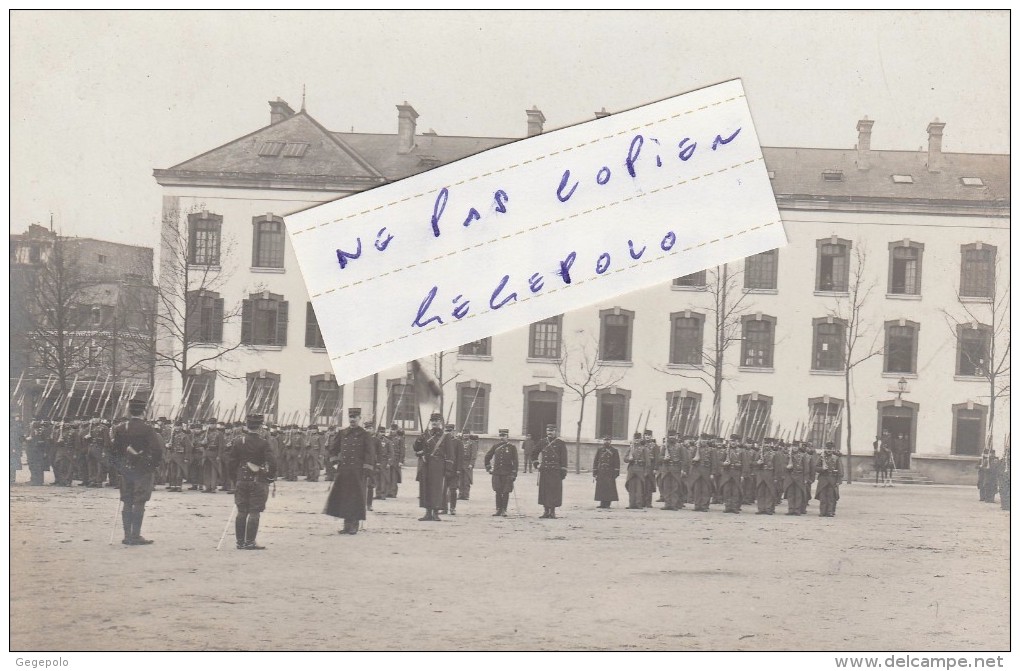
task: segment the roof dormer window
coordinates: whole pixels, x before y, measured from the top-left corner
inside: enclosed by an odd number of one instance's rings
[[[824,181],[835,182],[840,182],[844,180],[844,175],[842,170],[834,169],[828,169],[822,171],[822,177]]]
[[[890,177],[892,177],[892,181],[897,184],[913,184],[913,179],[911,175],[894,174]]]

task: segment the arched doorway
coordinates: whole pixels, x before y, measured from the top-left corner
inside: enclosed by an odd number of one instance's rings
[[[897,399],[878,402],[878,430],[877,435],[882,437],[887,442],[893,453],[896,468],[903,469],[909,469],[911,456],[916,450],[916,430],[917,416],[919,405],[911,402]]]
[[[548,424],[552,424],[560,428],[560,409],[563,390],[543,383],[524,387],[524,415],[523,429],[526,434],[530,434],[534,441],[541,440],[545,435],[545,429]]]

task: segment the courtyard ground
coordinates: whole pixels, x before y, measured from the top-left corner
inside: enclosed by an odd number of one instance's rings
[[[220,552],[215,548],[232,509],[232,495],[155,491],[142,532],[156,544],[146,547],[121,546],[119,527],[109,544],[118,503],[115,489],[29,487],[24,469],[10,492],[10,649],[17,650],[1006,650],[1009,646],[1009,514],[978,500],[977,488],[844,485],[837,518],[819,518],[815,501],[806,517],[723,514],[719,505],[708,512],[649,510],[594,510],[591,475],[568,475],[560,520],[540,520],[535,474],[520,475],[508,518],[495,518],[488,478],[479,468],[471,497],[441,523],[420,522],[413,468],[405,468],[399,498],[376,502],[362,534],[339,536],[339,522],[320,513],[330,483],[279,482],[258,534],[266,552],[236,551],[230,530]]]

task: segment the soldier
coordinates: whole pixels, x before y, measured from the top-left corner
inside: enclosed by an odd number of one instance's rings
[[[526,433],[522,446],[522,451],[524,458],[524,473],[531,473],[531,463],[530,456],[535,446],[534,441],[530,433]]]
[[[265,437],[274,461],[277,465],[277,475],[279,475],[281,466],[283,462],[282,449],[281,445],[279,427],[274,424],[268,427],[267,435]]]
[[[660,475],[659,470],[660,452],[660,448],[653,436],[652,430],[645,429],[643,433],[643,442],[648,449],[649,457],[649,463],[647,468],[644,507],[649,508],[653,508],[653,501]],[[659,501],[662,501],[661,496]]]
[[[433,413],[430,417],[430,428],[415,440],[414,452],[418,457],[417,480],[419,484],[419,505],[427,511],[419,521],[441,521],[437,513],[444,505],[445,484],[444,479],[446,471],[453,466],[455,455],[452,444],[443,430],[443,416],[439,413]]]
[[[220,485],[220,489],[229,494],[234,492],[236,473],[231,466],[230,448],[241,436],[243,423],[235,422],[229,431],[215,431],[210,440],[210,444],[214,443],[219,457],[219,468],[218,472]]]
[[[820,502],[819,516],[828,517],[834,517],[837,502],[839,498],[839,485],[842,481],[843,475],[842,465],[836,452],[834,443],[830,441],[825,444],[825,448],[822,454],[815,457],[818,484],[815,496]]]
[[[10,417],[10,485],[15,484],[17,471],[22,470],[21,458],[23,441],[25,437],[23,427],[21,421],[12,413]]]
[[[1008,440],[1004,450],[1004,457],[999,460],[998,469],[998,487],[1000,495],[1000,505],[1002,510],[1010,511],[1010,446]]]
[[[741,477],[742,505],[751,505],[755,504],[756,498],[755,494],[756,482],[756,463],[759,459],[761,447],[757,441],[751,441],[744,446],[744,464]]]
[[[648,479],[650,456],[648,449],[643,440],[640,432],[634,432],[631,446],[623,461],[628,464],[625,485],[629,495],[628,509],[640,509],[644,507]]]
[[[509,429],[499,429],[499,441],[490,448],[484,458],[485,469],[492,477],[492,485],[496,499],[496,511],[493,516],[506,517],[510,494],[513,490],[519,464],[516,446],[508,440]]]
[[[806,495],[806,481],[808,466],[808,456],[804,452],[802,446],[798,445],[798,441],[794,441],[795,445],[791,445],[789,452],[785,455],[787,462],[784,467],[786,473],[784,477],[782,488],[788,503],[788,510],[787,515],[802,515],[803,505],[803,500]]]
[[[361,414],[360,408],[348,408],[349,426],[339,432],[330,447],[330,459],[336,465],[336,474],[327,499],[324,514],[344,519],[344,527],[340,534],[353,535],[357,533],[360,520],[366,519],[366,494],[365,479],[370,476],[376,458],[373,452],[373,442],[369,433],[359,425]]]
[[[609,509],[612,502],[619,500],[616,479],[619,475],[621,466],[619,452],[612,444],[612,437],[607,435],[603,439],[603,443],[597,450],[595,454],[592,467],[593,479],[595,483],[595,489],[594,500],[599,502],[598,508]]]
[[[73,479],[79,481],[82,486],[86,486],[88,482],[87,453],[87,448],[88,422],[76,419],[74,423],[75,430],[72,444],[73,456]]]
[[[182,492],[183,479],[194,452],[194,438],[202,427],[201,423],[193,422],[190,427],[184,424],[173,429],[168,446],[168,458],[167,491]]]
[[[468,434],[462,441],[460,478],[459,485],[458,496],[460,500],[469,500],[470,490],[473,483],[473,472],[477,457],[478,451],[478,436],[474,434]]]
[[[119,476],[114,465],[112,455],[112,437],[113,433],[111,421],[103,418],[101,421],[103,437],[103,444],[102,465],[104,477],[106,481],[106,486],[110,487],[119,488]]]
[[[816,461],[817,457],[815,448],[810,443],[803,443],[803,449],[807,457],[805,472],[805,496],[802,502],[801,513],[806,515],[806,508],[810,503],[812,496],[812,486],[816,478]]]
[[[562,505],[563,480],[567,473],[567,451],[565,443],[556,436],[557,428],[553,423],[546,426],[546,439],[532,454],[532,466],[539,471],[539,490],[538,503],[544,506],[545,512],[540,518],[547,519],[556,519],[556,508]]]
[[[997,465],[998,461],[994,449],[989,448],[983,452],[982,457],[978,465],[978,481],[979,497],[980,501],[994,503],[997,486],[996,475],[998,470]]]
[[[107,450],[108,434],[97,416],[90,421],[88,432],[85,438],[86,468],[87,472],[85,484],[90,487],[103,487],[103,453]]]
[[[406,454],[404,434],[403,430],[398,428],[397,424],[393,423],[390,428],[391,464],[390,490],[387,495],[391,498],[396,498],[398,491],[398,486],[402,481],[402,466],[404,465]]]
[[[307,435],[305,439],[306,446],[305,465],[306,480],[312,482],[317,482],[322,468],[321,459],[322,446],[321,441],[322,437],[316,424],[309,425]]]
[[[246,421],[246,430],[233,442],[229,451],[231,470],[236,474],[232,481],[235,483],[234,492],[237,515],[235,522],[236,547],[240,550],[262,550],[266,547],[256,544],[256,538],[259,526],[261,512],[265,510],[269,492],[269,483],[274,482],[276,474],[276,463],[267,441],[258,434],[264,420],[263,415],[249,414]]]
[[[48,437],[48,428],[42,420],[32,421],[30,432],[25,441],[28,466],[30,471],[30,484],[34,486],[40,486],[44,484],[44,473],[46,469],[46,457]]]
[[[724,512],[729,513],[739,514],[742,502],[741,475],[744,468],[744,456],[739,446],[739,436],[732,434],[729,442],[723,449],[722,459],[716,470],[717,479],[719,490],[725,506]]]
[[[381,423],[376,431],[376,468],[374,473],[375,479],[375,499],[385,500],[391,487],[390,480],[392,471],[391,466],[392,452],[391,441],[384,431]],[[369,511],[372,505],[369,501]]]
[[[69,422],[59,422],[55,428],[55,435],[53,441],[54,449],[53,460],[54,486],[72,486],[73,462],[73,444],[75,439],[74,430]]]
[[[686,496],[684,475],[688,467],[686,449],[678,443],[675,431],[669,431],[662,455],[660,469],[662,473],[662,478],[660,482],[660,489],[665,506],[664,510],[678,510],[683,509]]]
[[[777,501],[777,473],[779,472],[776,468],[779,453],[774,448],[773,438],[766,438],[761,449],[757,454],[753,466],[755,485],[755,493],[757,505],[757,514],[774,514]]]
[[[695,511],[702,512],[708,512],[712,493],[712,476],[714,461],[714,451],[709,447],[707,434],[701,434],[700,438],[695,441],[691,454],[687,480],[687,486]]]
[[[463,443],[454,432],[455,424],[446,424],[445,428],[447,449],[452,458],[447,461],[444,477],[445,490],[442,509],[437,512],[444,514],[448,513],[452,515],[456,515],[456,504],[462,463]]]
[[[164,448],[162,440],[157,432],[143,421],[142,416],[145,410],[146,402],[140,399],[133,399],[128,402],[130,420],[115,428],[111,450],[113,463],[120,476],[120,499],[123,503],[122,518],[124,533],[123,545],[147,545],[153,542],[141,536],[140,531],[143,522],[145,505],[151,496],[154,483],[154,472],[161,463]]]

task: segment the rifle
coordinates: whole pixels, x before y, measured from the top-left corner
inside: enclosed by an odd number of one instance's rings
[[[17,398],[17,395],[24,377],[24,369],[20,375],[15,387],[14,391],[11,396],[12,401]]]
[[[640,431],[641,421],[644,415],[644,411],[642,411],[639,415],[637,422],[635,426],[636,431]]]
[[[470,420],[477,400],[480,392],[482,388],[477,386],[473,400],[466,417],[462,428],[462,432],[468,427],[470,426]]]

